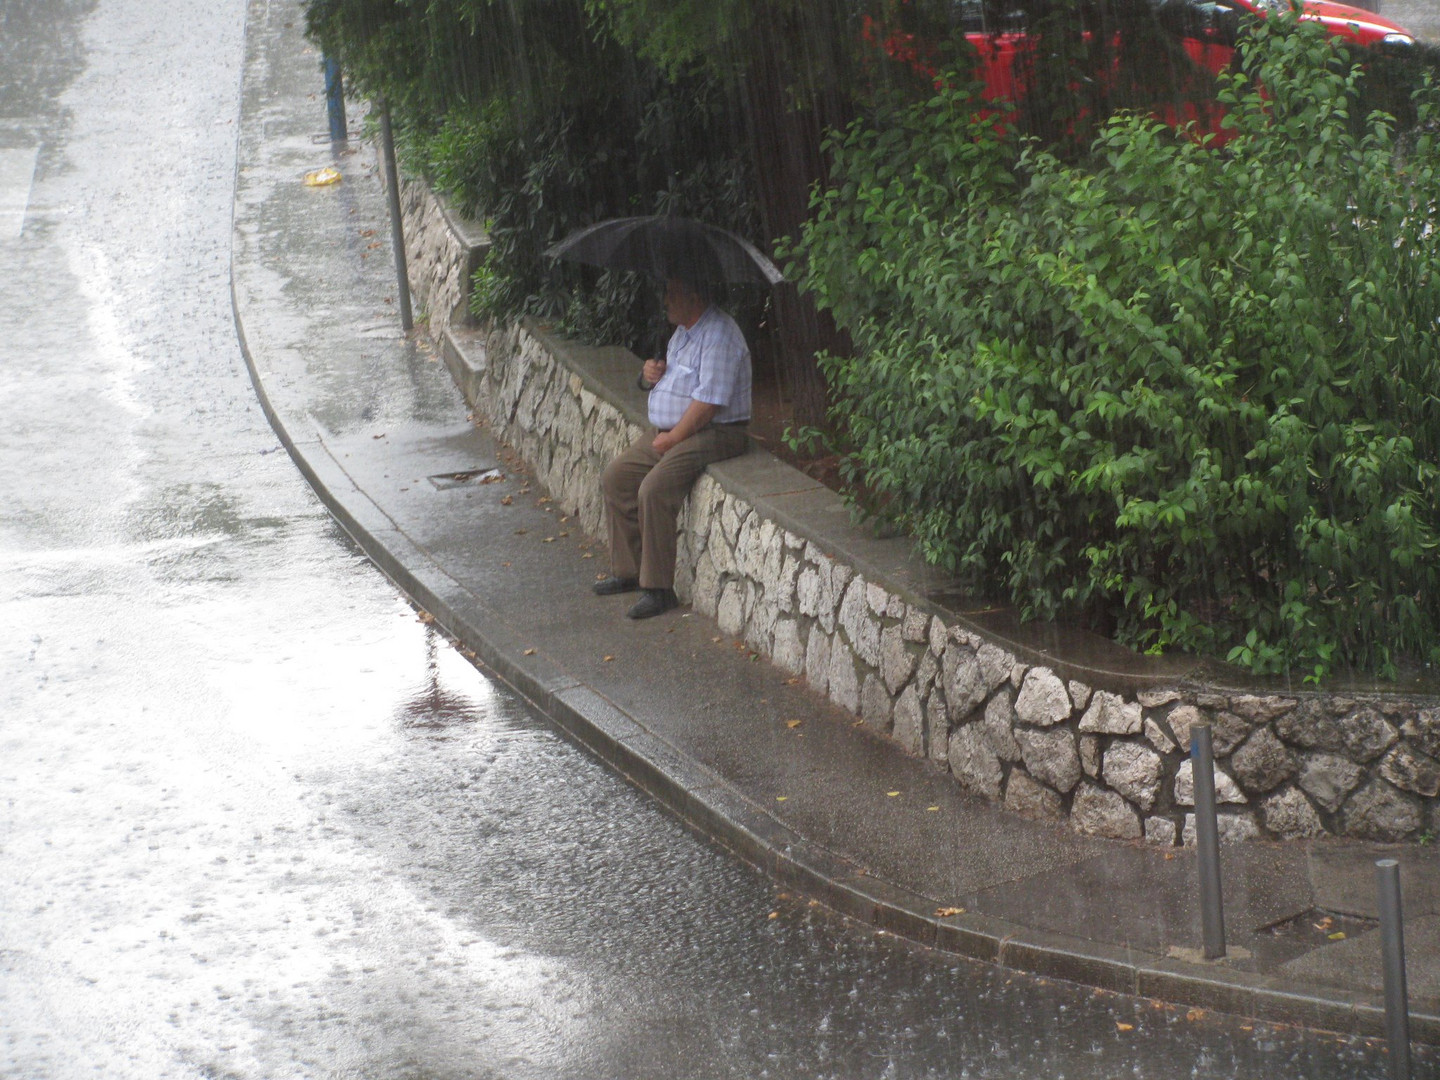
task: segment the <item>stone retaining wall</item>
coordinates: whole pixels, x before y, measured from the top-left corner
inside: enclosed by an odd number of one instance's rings
[[[749,501],[726,485],[727,462],[700,478],[682,515],[676,590],[696,610],[716,618],[720,627],[914,754],[927,757],[968,790],[1030,817],[1065,820],[1082,833],[1176,845],[1193,838],[1193,779],[1186,749],[1192,724],[1212,724],[1224,839],[1341,834],[1377,840],[1409,839],[1440,829],[1440,702],[1381,695],[1265,694],[1180,685],[1138,691],[1080,683],[989,638],[962,619],[888,580],[867,580],[844,545],[817,539],[835,531],[782,525],[761,496]],[[595,375],[603,351],[574,346],[529,323],[491,332],[469,346],[467,396],[498,436],[516,448],[567,514],[575,514],[590,535],[603,536],[599,476],[605,464],[639,434],[641,415]],[[857,528],[855,550],[868,541]]]

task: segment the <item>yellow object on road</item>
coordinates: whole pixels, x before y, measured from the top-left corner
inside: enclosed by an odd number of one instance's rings
[[[332,167],[327,167],[306,174],[303,179],[306,186],[316,187],[329,185],[339,182],[342,178],[341,172]]]

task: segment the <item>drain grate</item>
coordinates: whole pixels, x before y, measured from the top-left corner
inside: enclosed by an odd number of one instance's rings
[[[1379,926],[1377,920],[1313,908],[1300,914],[1258,929],[1256,933],[1290,943],[1313,948],[1359,936]]]
[[[495,483],[505,480],[504,474],[495,466],[482,466],[477,468],[434,474],[427,478],[437,490],[445,490],[465,486]]]

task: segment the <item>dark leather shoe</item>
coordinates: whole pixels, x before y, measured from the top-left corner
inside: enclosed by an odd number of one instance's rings
[[[669,589],[645,589],[642,598],[627,611],[627,618],[638,620],[657,616],[678,606],[678,600],[673,591]]]
[[[603,596],[620,594],[637,590],[639,586],[638,580],[619,577],[612,575],[597,582],[593,585],[594,594]]]

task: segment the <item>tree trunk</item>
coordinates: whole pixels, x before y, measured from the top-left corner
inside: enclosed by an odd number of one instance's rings
[[[806,63],[796,63],[796,57],[818,48],[837,48],[841,45],[831,36],[838,28],[806,26],[806,18],[828,20],[828,4],[818,3],[804,17],[788,11],[755,35],[754,51],[745,79],[745,108],[763,229],[772,241],[784,236],[796,238],[809,215],[809,195],[813,185],[824,180],[826,170],[820,143],[825,129],[845,125],[847,111],[837,83],[842,64],[838,56],[806,57]],[[824,425],[828,403],[827,387],[814,358],[819,351],[845,353],[849,344],[830,318],[788,282],[776,288],[773,295],[777,367],[782,387],[790,393],[793,419],[797,425]]]

